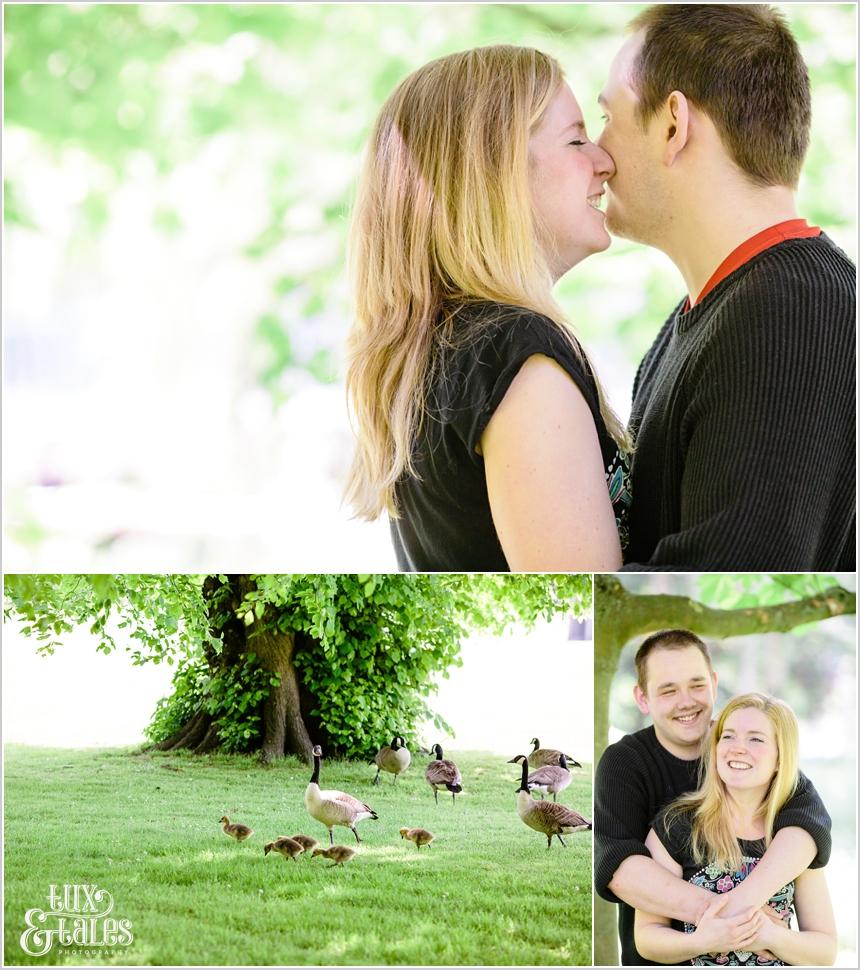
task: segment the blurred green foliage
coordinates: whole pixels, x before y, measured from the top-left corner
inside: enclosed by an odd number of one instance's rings
[[[732,696],[744,690],[755,689],[771,693],[787,701],[801,720],[815,720],[830,711],[843,683],[855,680],[855,640],[856,620],[853,614],[798,626],[786,633],[773,632],[721,640],[706,637],[719,677],[716,709],[720,710]],[[723,574],[677,575],[671,577],[673,595],[687,596],[711,608],[726,610],[754,610],[816,597],[826,598],[828,592],[841,587],[852,590],[856,587],[853,577],[818,574]],[[631,701],[631,688],[636,679],[634,656],[642,637],[625,646],[612,687],[611,718],[613,726],[630,734],[651,722]],[[624,577],[625,585],[633,592],[657,596],[666,591],[663,587],[648,590],[650,577]]]
[[[427,60],[460,48],[500,42],[537,46],[559,57],[595,137],[600,127],[596,97],[626,24],[642,4],[163,4],[25,4],[4,6],[6,131],[32,135],[40,152],[61,170],[76,151],[93,163],[77,208],[77,241],[105,231],[118,190],[142,159],[163,177],[181,165],[204,165],[207,151],[227,134],[246,140],[249,152],[261,137],[274,146],[253,162],[268,202],[253,231],[230,240],[235,259],[255,262],[270,285],[270,305],[253,331],[261,350],[258,380],[278,398],[282,372],[298,366],[324,381],[337,377],[336,357],[350,314],[344,267],[344,237],[362,146],[381,103],[401,78]],[[797,4],[784,7],[811,69],[815,106],[813,138],[800,195],[800,212],[824,227],[855,258],[855,4]],[[681,293],[680,278],[661,256],[623,242],[569,274],[559,287],[559,298],[585,340],[611,344],[609,355],[632,365],[648,347],[656,329]],[[40,229],[26,201],[38,187],[28,182],[25,161],[7,165],[6,224],[26,232]],[[152,197],[152,223],[165,235],[180,236],[189,230],[177,205]],[[310,351],[298,352],[295,335],[307,321],[315,324]],[[230,206],[230,198],[212,198],[212,206]]]
[[[100,653],[126,649],[136,665],[166,662],[177,667],[170,696],[159,701],[146,734],[155,743],[169,737],[202,708],[217,722],[219,740],[227,751],[249,751],[260,747],[263,703],[280,678],[252,649],[219,667],[227,624],[236,617],[253,630],[247,643],[267,630],[304,638],[293,659],[300,683],[315,705],[308,713],[325,727],[325,744],[349,757],[374,754],[381,738],[410,733],[423,720],[431,717],[438,730],[452,730],[424,701],[435,689],[434,677],[460,665],[460,644],[470,631],[490,631],[500,636],[561,614],[588,616],[592,603],[592,580],[589,574],[256,575],[237,607],[231,602],[236,577],[218,575],[209,596],[204,591],[204,577],[184,574],[14,574],[4,579],[4,618],[22,620],[21,633],[36,640],[39,654],[51,656],[75,628],[86,624]]]

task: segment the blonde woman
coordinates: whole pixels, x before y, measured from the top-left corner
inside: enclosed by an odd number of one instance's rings
[[[697,792],[682,796],[661,812],[645,843],[654,859],[672,873],[718,894],[729,893],[755,866],[771,841],[775,817],[794,791],[798,781],[798,724],[790,707],[783,702],[755,692],[731,699],[712,728],[703,762],[703,783]],[[697,926],[673,923],[670,919],[636,910],[635,943],[640,955],[660,963],[690,962],[695,965],[832,965],[836,952],[836,929],[823,869],[807,869],[773,896],[765,910],[728,919],[720,915],[728,899],[717,896]],[[789,920],[796,915],[798,930],[790,929]]]
[[[600,206],[605,181],[614,171],[610,157],[588,139],[582,113],[556,61],[535,49],[495,46],[455,53],[427,64],[402,81],[381,109],[370,141],[353,218],[351,245],[355,308],[347,383],[358,440],[346,496],[361,516],[371,520],[387,512],[401,570],[613,570],[619,567],[628,495],[624,429],[607,404],[597,378],[552,295],[553,284],[576,263],[610,245]]]

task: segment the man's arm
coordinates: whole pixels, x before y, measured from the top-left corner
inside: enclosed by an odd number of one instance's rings
[[[751,906],[757,907],[763,905],[780,889],[803,873],[806,869],[823,867],[829,859],[831,847],[831,819],[818,793],[807,777],[801,774],[795,793],[778,813],[774,823],[775,835],[765,854],[745,880],[732,891],[727,913],[731,915]]]
[[[676,451],[682,463],[677,529],[661,538],[647,562],[625,564],[627,570],[755,568],[805,569],[812,563],[835,558],[852,530],[853,486],[854,388],[853,310],[849,311],[847,298],[829,299],[834,284],[810,271],[801,286],[783,262],[773,264],[769,282],[747,290],[708,336],[707,343],[692,352],[679,390],[685,402],[682,437]],[[647,421],[641,429],[640,446],[647,447]]]
[[[712,893],[702,887],[692,885],[679,876],[671,873],[652,858],[640,855],[632,855],[625,859],[615,872],[608,887],[615,896],[637,909],[698,925],[704,913],[713,901]]]
[[[652,821],[653,808],[649,803],[646,778],[629,750],[614,744],[606,749],[598,764],[595,776],[594,862],[595,870],[595,887],[599,895],[611,902],[623,901],[636,908],[651,912],[657,912],[696,923],[710,901],[710,894],[700,887],[696,887],[671,874],[652,859],[644,842]]]
[[[785,828],[776,834],[765,854],[746,878],[729,893],[730,899],[724,915],[731,916],[749,909],[761,907],[784,886],[796,878],[808,868],[815,855],[815,842],[805,830],[798,828]]]

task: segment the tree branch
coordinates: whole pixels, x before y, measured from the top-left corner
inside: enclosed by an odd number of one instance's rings
[[[783,604],[724,610],[712,608],[687,597],[666,595],[637,596],[628,592],[624,602],[625,616],[623,627],[626,634],[625,642],[634,636],[665,628],[687,628],[699,634],[721,639],[761,632],[786,632],[804,624],[820,621],[831,617],[856,613],[856,594],[837,586],[818,594]]]

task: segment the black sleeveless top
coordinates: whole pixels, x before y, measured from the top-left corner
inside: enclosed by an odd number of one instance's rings
[[[436,354],[426,401],[426,413],[413,452],[418,477],[404,476],[396,485],[396,498],[401,517],[391,520],[391,531],[399,567],[403,571],[509,571],[493,522],[487,492],[483,457],[475,451],[481,436],[520,368],[532,355],[544,355],[556,361],[567,372],[582,393],[594,417],[607,480],[623,547],[626,543],[626,520],[630,499],[627,458],[608,433],[600,413],[596,385],[590,370],[578,357],[556,324],[536,312],[516,307],[482,301],[459,309],[454,320],[451,338]]]

